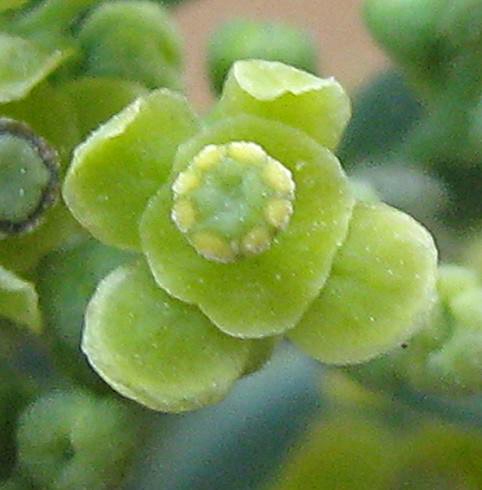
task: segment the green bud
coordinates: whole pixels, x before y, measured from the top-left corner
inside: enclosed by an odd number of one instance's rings
[[[0,235],[6,236],[31,231],[37,226],[46,211],[55,201],[59,192],[58,173],[58,155],[44,140],[33,133],[27,125],[1,117],[0,122]]]
[[[97,398],[87,392],[54,392],[37,399],[21,416],[17,433],[18,455],[20,469],[32,478],[35,484],[43,488],[50,488],[58,490],[79,490],[88,489],[103,490],[118,488],[136,448],[139,436],[139,427],[138,420],[125,405],[112,398]]]
[[[364,14],[365,20],[371,32],[375,38],[388,52],[396,61],[406,66],[417,79],[430,81],[440,78],[440,62],[444,56],[446,47],[443,43],[443,37],[439,37],[437,24],[443,13],[446,5],[446,1],[434,0],[365,0],[364,5]]]
[[[87,75],[114,77],[140,82],[152,89],[159,87],[180,88],[180,81],[178,72],[180,63],[180,41],[166,11],[159,5],[146,1],[114,1],[105,4],[94,10],[84,23],[79,33],[80,45],[85,52],[84,69]]]
[[[38,287],[41,305],[44,316],[46,335],[50,342],[54,359],[62,369],[64,373],[69,375],[73,378],[97,387],[98,377],[93,375],[79,349],[85,309],[90,298],[94,292],[98,282],[110,271],[132,257],[130,254],[105,246],[92,239],[78,245],[48,254],[40,263],[38,267]]]
[[[463,267],[452,265],[444,265],[439,268],[438,286],[438,302],[430,317],[426,319],[424,327],[402,348],[394,352],[383,360],[373,362],[371,369],[362,368],[360,379],[374,379],[370,374],[375,374],[383,368],[387,378],[397,378],[401,383],[405,383],[418,390],[455,397],[482,393],[482,289],[475,273]]]
[[[314,40],[310,34],[301,30],[280,23],[262,22],[256,22],[242,19],[238,19],[226,23],[212,35],[208,48],[208,68],[212,86],[216,93],[220,93],[226,77],[232,65],[235,61],[254,58],[282,62],[312,73],[317,73],[317,55]]]

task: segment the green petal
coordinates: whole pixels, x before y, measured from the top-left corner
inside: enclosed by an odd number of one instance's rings
[[[431,305],[435,286],[437,254],[432,238],[424,228],[407,215],[383,204],[358,204],[354,212],[347,240],[335,258],[331,275],[325,287],[297,327],[289,334],[289,338],[305,352],[323,362],[339,364],[347,364],[366,361],[393,348],[411,336],[420,323],[421,318]]]
[[[6,318],[15,323],[30,327],[34,332],[39,332],[41,328],[41,319],[38,304],[38,297],[33,284],[22,279],[6,269],[0,266],[0,316]]]
[[[349,97],[334,78],[322,79],[282,63],[257,60],[237,61],[231,69],[220,100],[214,114],[214,118],[237,115],[244,113],[275,120],[303,130],[324,146],[331,149],[337,146],[351,113]]]
[[[64,94],[45,83],[36,87],[28,96],[21,100],[0,106],[0,114],[28,124],[36,134],[47,140],[57,151],[61,157],[61,162],[66,166],[70,162],[71,152],[80,139],[75,112],[75,107],[70,99]]]
[[[293,215],[287,229],[280,233],[270,249],[262,254],[230,264],[215,263],[200,256],[179,231],[171,219],[172,196],[168,186],[163,187],[151,200],[141,221],[142,246],[158,283],[173,295],[186,301],[198,304],[200,308],[220,329],[229,334],[242,337],[261,337],[278,334],[294,327],[310,303],[318,294],[328,275],[335,252],[345,237],[353,203],[347,179],[334,155],[297,130],[277,123],[247,116],[239,116],[212,126],[184,145],[179,151],[175,166],[176,171],[182,170],[205,145],[226,143],[232,141],[250,141],[260,144],[268,154],[283,164],[292,172],[297,188]]]
[[[139,248],[138,221],[149,199],[165,181],[170,171],[178,144],[190,137],[198,129],[198,123],[185,98],[178,94],[165,89],[156,91],[136,101],[93,133],[76,151],[64,184],[64,198],[75,217],[96,237],[107,244],[132,249]]]
[[[226,395],[235,380],[242,376],[249,350],[249,342],[227,336],[214,327],[198,309],[174,299],[156,285],[145,263],[118,268],[102,281],[88,307],[82,347],[94,369],[113,387],[123,395],[156,410],[175,412],[195,409],[220,400]]]
[[[62,62],[64,58],[64,54],[60,51],[48,52],[38,48],[34,43],[16,36],[11,36],[4,33],[0,33],[0,103],[6,103],[24,98],[38,83],[47,78]]]
[[[92,131],[133,102],[136,98],[146,94],[146,89],[141,85],[137,83],[119,79],[97,78],[82,78],[68,82],[61,87],[61,91],[67,94],[75,107],[75,111],[77,115],[77,124],[82,138],[85,138]]]

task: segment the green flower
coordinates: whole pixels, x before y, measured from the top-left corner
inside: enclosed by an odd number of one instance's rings
[[[98,6],[99,0],[46,0],[30,3],[9,1],[2,3],[0,18],[0,263],[2,274],[0,316],[39,328],[37,299],[33,284],[24,278],[31,279],[38,261],[50,251],[77,241],[84,236],[82,231],[58,196],[58,189],[74,147],[93,130],[146,91],[146,86],[179,86],[179,41],[163,7],[149,2],[111,2],[104,6]],[[19,300],[29,307],[19,312]],[[130,56],[131,50],[138,52],[138,56]],[[144,48],[144,58],[140,56],[142,44]],[[15,301],[12,295],[12,287],[15,291]]]
[[[75,217],[95,236],[106,243],[142,253],[147,261],[115,271],[103,281],[88,308],[83,348],[97,371],[119,391],[157,409],[186,409],[219,397],[219,392],[246,371],[247,354],[257,342],[285,333],[313,357],[335,363],[359,362],[384,352],[414,333],[418,319],[431,303],[437,254],[429,234],[409,217],[383,204],[356,204],[349,182],[331,149],[336,146],[350,113],[348,98],[335,79],[324,80],[278,62],[242,61],[234,65],[220,100],[207,121],[200,121],[182,96],[162,89],[140,98],[90,136],[76,151],[64,185],[64,197]],[[202,379],[191,380],[179,349],[191,359],[191,371],[207,372]],[[208,364],[204,357],[209,347],[215,350]],[[192,321],[199,325],[195,334],[190,330]]]

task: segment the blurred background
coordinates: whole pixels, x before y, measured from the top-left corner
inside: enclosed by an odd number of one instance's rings
[[[257,21],[282,21],[296,27],[309,30],[316,40],[320,58],[319,62],[320,72],[325,76],[333,76],[351,91],[388,64],[386,56],[375,44],[362,22],[360,14],[361,0],[242,0],[192,0],[184,3],[174,8],[174,14],[185,42],[185,54],[187,91],[194,104],[200,109],[207,108],[212,99],[206,72],[206,53],[209,37],[223,22],[240,17]]]

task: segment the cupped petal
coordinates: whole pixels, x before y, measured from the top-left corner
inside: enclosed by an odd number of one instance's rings
[[[181,147],[176,158],[175,172],[181,171],[201,149],[210,144],[223,144],[233,141],[256,142],[272,157],[280,162],[291,171],[296,185],[296,196],[293,213],[289,226],[277,236],[270,249],[259,255],[228,264],[212,262],[197,254],[171,219],[172,193],[167,184],[151,199],[142,219],[140,228],[143,248],[157,282],[171,294],[185,301],[195,303],[223,332],[240,337],[262,337],[279,334],[295,326],[310,303],[318,294],[328,275],[336,251],[345,238],[353,204],[353,200],[347,179],[334,155],[301,132],[281,124],[249,116],[241,116],[225,120],[206,129]]]
[[[235,63],[231,69],[224,87],[222,95],[212,117],[217,118],[242,114],[249,114],[281,122],[304,131],[325,147],[333,149],[338,143],[351,115],[351,107],[349,97],[339,83],[333,78],[323,79],[285,64],[260,60],[243,60]]]
[[[347,239],[335,258],[330,277],[320,295],[313,303],[299,324],[288,336],[300,348],[309,355],[323,362],[337,364],[350,364],[366,361],[395,347],[410,337],[421,323],[423,316],[430,308],[434,295],[437,261],[437,253],[432,237],[421,225],[404,213],[382,204],[360,204],[355,207]]]
[[[0,33],[0,103],[6,103],[21,99],[28,95],[33,88],[43,80],[45,80],[65,59],[66,53],[59,50],[50,52],[43,50],[33,43],[25,39],[16,36],[12,36],[4,33]]]
[[[75,152],[72,164],[66,177],[63,190],[65,201],[78,221],[97,238],[107,244],[136,250],[140,246],[138,233],[139,219],[149,199],[165,181],[170,172],[177,146],[196,132],[198,128],[198,120],[183,96],[165,89],[161,89],[137,100],[94,132]]]
[[[250,342],[227,336],[221,332],[195,307],[179,301],[170,296],[156,284],[145,262],[138,262],[132,265],[117,268],[101,282],[87,309],[82,347],[94,369],[115,389],[125,396],[156,410],[171,412],[178,412],[195,409],[220,400],[225,396],[233,384],[243,373],[249,353]]]
[[[41,327],[41,317],[38,305],[38,296],[33,284],[24,280],[15,274],[0,266],[0,317],[6,318],[14,323],[25,326],[36,332],[40,331]]]

